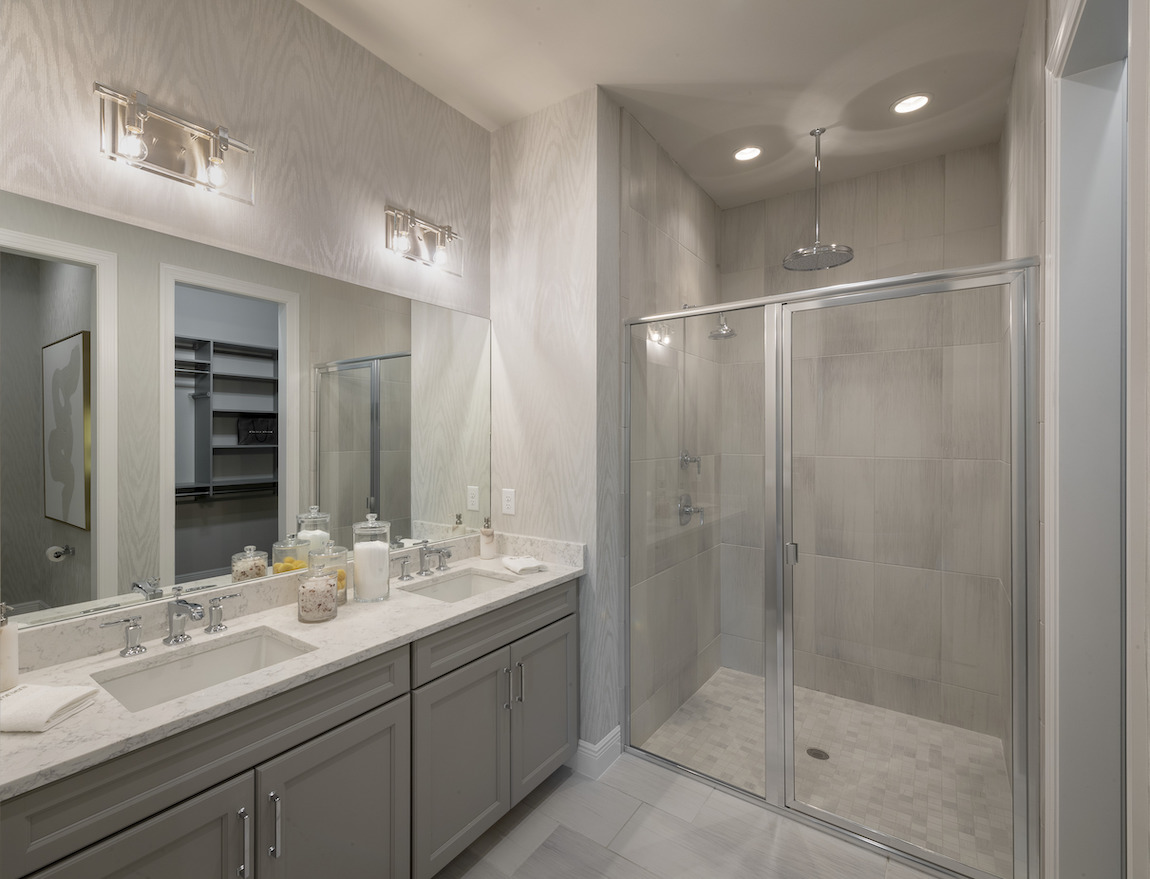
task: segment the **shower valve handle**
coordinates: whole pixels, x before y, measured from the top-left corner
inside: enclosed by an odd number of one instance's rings
[[[678,500],[678,507],[679,525],[684,526],[689,524],[694,514],[698,513],[700,527],[704,522],[704,508],[693,506],[690,494],[681,494]]]
[[[696,465],[697,475],[701,475],[701,456],[691,456],[688,449],[684,449],[681,453],[679,461],[681,469],[687,469],[692,462]]]

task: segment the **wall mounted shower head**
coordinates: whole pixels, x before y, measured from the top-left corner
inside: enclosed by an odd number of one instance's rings
[[[719,325],[709,333],[708,338],[714,340],[723,340],[732,338],[737,335],[736,331],[730,328],[725,321],[725,314],[720,311],[719,318]]]

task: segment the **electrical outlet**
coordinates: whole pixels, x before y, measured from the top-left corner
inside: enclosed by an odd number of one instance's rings
[[[515,515],[515,490],[504,488],[502,491],[502,499],[501,510],[503,514],[510,515]]]
[[[478,486],[469,485],[467,488],[467,510],[472,511],[479,511],[479,490]]]

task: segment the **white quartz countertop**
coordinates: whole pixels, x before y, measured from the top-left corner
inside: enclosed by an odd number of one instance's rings
[[[143,642],[149,651],[141,657],[124,658],[115,650],[21,674],[20,683],[46,685],[88,685],[96,687],[95,703],[44,733],[0,733],[0,799],[7,799],[255,703],[446,628],[580,576],[584,569],[546,562],[543,572],[520,575],[504,586],[451,604],[403,590],[393,578],[389,599],[375,603],[350,602],[339,607],[336,619],[316,624],[299,623],[294,603],[226,620],[228,631],[218,636],[203,633],[203,623],[189,625],[190,647],[265,626],[317,649],[220,684],[135,712],[130,711],[94,682],[92,674],[155,663],[186,648],[162,645],[160,636]],[[401,585],[422,587],[473,570],[508,574],[501,561],[470,558],[456,563],[448,572]]]

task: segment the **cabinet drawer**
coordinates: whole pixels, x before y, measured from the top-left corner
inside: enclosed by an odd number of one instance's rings
[[[477,617],[416,641],[413,647],[413,687],[420,686],[506,645],[517,639],[577,611],[576,580],[568,582]]]
[[[0,863],[0,879],[15,879],[100,840],[397,697],[410,690],[409,649],[405,646],[310,682],[276,696],[4,802],[0,836],[3,859]]]

